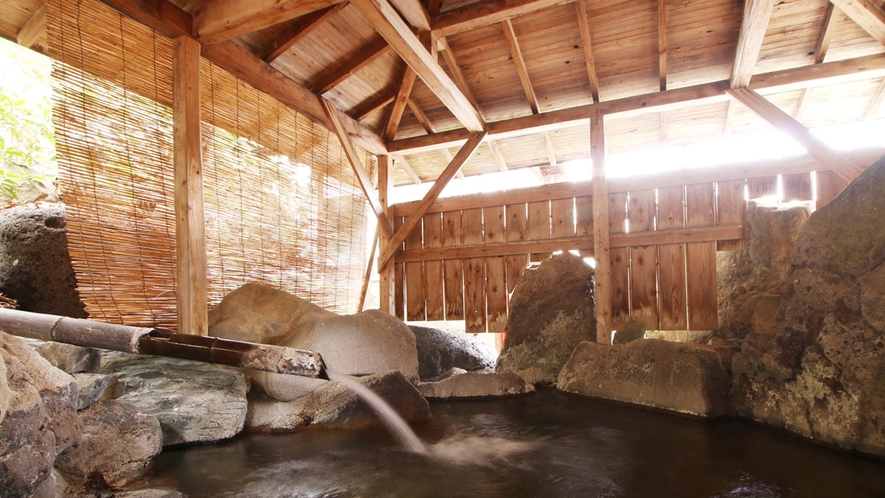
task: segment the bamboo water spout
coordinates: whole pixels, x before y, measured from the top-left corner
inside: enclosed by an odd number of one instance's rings
[[[61,342],[80,346],[101,348],[138,354],[149,354],[256,369],[270,372],[328,379],[322,357],[315,352],[285,347],[230,340],[212,337],[183,334],[170,334],[150,328],[136,327],[0,308],[0,330],[19,336],[43,340]]]

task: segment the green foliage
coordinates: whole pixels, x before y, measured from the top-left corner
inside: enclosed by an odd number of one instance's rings
[[[37,198],[45,194],[55,193],[53,183],[57,174],[51,100],[52,89],[51,68],[49,58],[0,39],[0,96],[0,203]]]

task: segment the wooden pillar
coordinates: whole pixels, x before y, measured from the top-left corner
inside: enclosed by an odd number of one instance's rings
[[[379,288],[380,310],[395,316],[395,268],[394,259],[391,258],[379,268],[380,281]],[[392,173],[393,165],[389,155],[380,155],[378,159],[379,174],[378,179],[378,196],[380,204],[390,222],[392,222],[391,210],[389,208],[389,196],[393,179]],[[380,230],[379,239],[379,253],[383,253],[390,242],[391,238],[386,232]]]
[[[174,201],[176,224],[177,274],[177,305],[179,334],[207,335],[207,301],[206,250],[204,216],[201,148],[200,93],[200,44],[190,37],[183,36],[173,39],[173,83]]]
[[[596,261],[595,280],[596,314],[596,323],[597,343],[611,344],[612,301],[610,244],[609,229],[608,198],[605,169],[605,141],[603,116],[598,110],[590,122],[591,155],[593,166],[591,187],[592,195],[594,257]]]

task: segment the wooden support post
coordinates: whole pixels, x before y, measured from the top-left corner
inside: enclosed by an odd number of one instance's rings
[[[189,37],[181,36],[173,39],[173,127],[174,149],[174,202],[176,221],[178,332],[196,335],[207,335],[207,279],[201,147],[200,90],[200,43]]]
[[[603,115],[597,111],[590,121],[591,156],[593,165],[593,178],[591,183],[594,236],[594,257],[596,262],[595,281],[596,313],[596,324],[597,342],[603,344],[611,344],[611,272],[608,203],[608,196],[605,169],[605,141]]]
[[[366,270],[359,300],[357,312],[361,312],[364,310],[366,298],[368,292],[368,288],[371,278],[372,270],[380,235],[380,225],[376,225],[376,229],[371,243],[371,247]]]
[[[395,262],[391,259],[385,263],[379,260],[379,276],[380,274],[379,291],[379,309],[394,316],[395,306]],[[392,224],[392,211],[389,206],[389,195],[393,185],[393,165],[389,155],[379,155],[378,160],[378,197],[388,222]],[[390,243],[391,237],[382,230],[379,235],[378,245],[382,253]]]

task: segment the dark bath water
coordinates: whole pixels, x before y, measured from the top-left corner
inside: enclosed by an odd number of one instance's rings
[[[221,444],[166,451],[157,458],[151,474],[152,483],[173,487],[192,497],[788,497],[885,497],[885,462],[830,450],[777,431],[734,420],[707,422],[562,394],[548,388],[530,396],[503,400],[432,403],[432,410],[441,423],[415,427],[419,435],[437,456],[429,458],[404,452],[385,431],[310,430],[284,435],[249,435]]]

